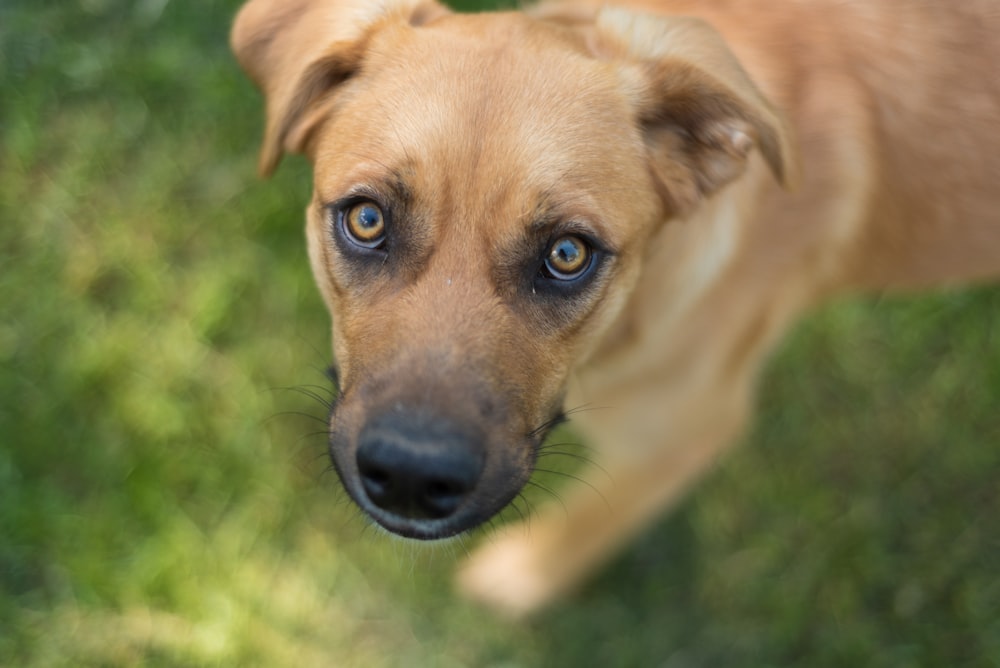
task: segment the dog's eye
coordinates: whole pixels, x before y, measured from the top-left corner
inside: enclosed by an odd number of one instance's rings
[[[580,237],[572,235],[559,237],[549,248],[544,263],[544,271],[549,277],[560,280],[574,280],[584,274],[590,266],[592,259],[592,251],[589,245]]]
[[[352,242],[362,247],[371,249],[378,248],[384,242],[386,231],[385,218],[381,209],[375,204],[369,201],[363,201],[351,205],[343,214],[343,229]]]

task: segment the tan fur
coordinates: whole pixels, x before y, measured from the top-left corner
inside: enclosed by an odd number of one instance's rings
[[[531,467],[534,434],[568,392],[567,406],[611,406],[574,418],[590,442],[601,448],[606,474],[586,475],[599,491],[571,492],[566,515],[558,508],[483,545],[459,574],[463,592],[513,614],[531,613],[574,585],[683,492],[724,453],[746,422],[755,376],[765,356],[801,311],[845,290],[913,288],[990,278],[1000,273],[1000,41],[1000,2],[981,0],[935,3],[911,0],[632,0],[610,10],[596,3],[548,3],[520,13],[461,16],[422,0],[251,0],[238,16],[232,42],[240,61],[267,96],[268,123],[260,168],[271,171],[284,151],[304,151],[315,164],[315,194],[307,212],[310,256],[318,285],[333,316],[334,353],[343,379],[343,398],[331,421],[338,448],[350,450],[365,422],[395,406],[483,429],[487,451],[483,487],[497,497],[522,484]],[[542,301],[517,284],[527,234],[545,221],[576,221],[613,250],[584,298]],[[397,203],[407,237],[385,270],[347,260],[331,240],[327,205],[357,190]]]

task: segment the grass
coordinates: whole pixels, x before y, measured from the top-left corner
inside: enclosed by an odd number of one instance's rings
[[[259,99],[227,54],[226,35],[237,1],[7,0],[0,9],[0,662],[12,666],[247,666],[1000,666],[1000,290],[985,287],[908,299],[857,299],[832,305],[799,326],[772,362],[762,385],[759,417],[743,448],[683,505],[573,598],[531,624],[509,624],[454,598],[448,576],[464,545],[413,547],[366,528],[325,469],[321,418],[328,322],[308,272],[301,227],[310,176],[303,160],[289,160],[267,184],[252,175],[261,125]]]

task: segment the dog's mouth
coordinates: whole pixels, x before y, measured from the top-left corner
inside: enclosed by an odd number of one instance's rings
[[[516,443],[494,443],[481,427],[422,410],[407,409],[396,405],[393,410],[376,414],[352,434],[335,406],[331,413],[329,450],[331,459],[345,489],[362,511],[383,528],[398,536],[425,541],[444,539],[475,529],[498,513],[517,497],[533,472],[538,450],[551,429],[565,419],[561,412]]]

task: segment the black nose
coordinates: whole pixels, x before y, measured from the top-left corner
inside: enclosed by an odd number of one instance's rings
[[[372,503],[386,512],[405,519],[443,519],[453,514],[477,484],[483,467],[483,458],[478,439],[471,438],[454,429],[438,425],[422,428],[408,424],[375,424],[365,428],[359,436],[357,463],[363,489]]]

